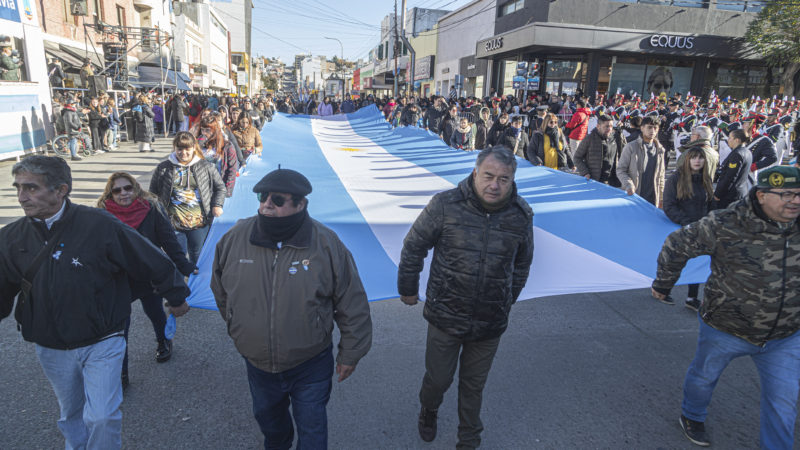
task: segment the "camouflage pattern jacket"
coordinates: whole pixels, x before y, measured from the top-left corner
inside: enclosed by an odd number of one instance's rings
[[[427,321],[449,335],[474,341],[499,337],[506,330],[511,305],[515,302],[527,280],[533,256],[533,213],[526,201],[517,195],[514,187],[509,203],[499,211],[489,213],[481,206],[473,189],[471,176],[459,183],[457,188],[435,195],[416,220],[405,239],[398,271],[398,290],[401,295],[412,296],[419,293],[419,275],[429,249],[434,248],[427,287],[424,314]]]
[[[659,292],[668,292],[678,280],[682,269],[689,259],[702,255],[711,255],[711,274],[705,286],[705,299],[700,310],[703,320],[710,326],[738,337],[761,347],[771,340],[788,337],[800,329],[800,227],[797,222],[783,230],[763,213],[752,190],[749,195],[726,209],[714,211],[707,216],[672,233],[667,238],[658,259],[657,277],[652,287]]]

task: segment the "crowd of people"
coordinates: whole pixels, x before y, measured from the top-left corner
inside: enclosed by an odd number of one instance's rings
[[[420,274],[429,250],[434,248],[423,314],[429,325],[417,423],[420,437],[429,443],[437,436],[438,410],[458,368],[459,448],[478,448],[483,427],[480,417],[482,393],[512,307],[526,284],[533,259],[533,210],[516,189],[514,178],[519,159],[619,188],[660,208],[681,228],[666,238],[651,295],[665,304],[674,304],[670,294],[688,258],[712,255],[711,274],[701,302],[698,285],[691,285],[685,306],[698,312],[701,324],[697,355],[686,376],[680,425],[691,442],[709,446],[703,423],[715,384],[730,359],[751,354],[762,377],[762,445],[768,448],[792,448],[800,366],[785,367],[800,347],[797,269],[800,252],[800,168],[782,164],[797,146],[797,103],[778,100],[766,110],[757,102],[748,106],[709,100],[702,109],[695,98],[652,99],[646,103],[620,96],[594,103],[580,96],[531,98],[521,107],[514,98],[356,99],[309,101],[304,110],[322,117],[375,104],[393,125],[425,128],[459,151],[479,151],[473,171],[453,189],[434,195],[404,239],[398,270],[399,299],[408,306],[418,303]],[[94,209],[70,202],[72,179],[65,159],[38,155],[25,158],[11,169],[18,198],[26,216],[0,230],[0,320],[14,310],[23,338],[36,344],[37,355],[62,410],[58,424],[69,448],[120,448],[122,391],[130,381],[126,346],[132,300],[139,299],[156,335],[156,362],[168,361],[173,351],[161,298],[176,317],[188,312],[186,277],[198,273],[197,261],[210,227],[233,192],[240,167],[263,147],[259,131],[279,111],[296,114],[300,105],[287,96],[274,105],[271,96],[236,99],[177,94],[164,98],[144,92],[118,108],[107,96],[60,98],[62,130],[69,135],[87,124],[95,151],[114,151],[120,124],[130,117],[129,133],[146,153],[157,133],[173,134],[171,154],[155,167],[148,191],[128,172],[112,173]],[[245,359],[255,418],[264,436],[265,448],[290,448],[297,428],[298,448],[327,448],[326,411],[334,369],[340,382],[348,378],[372,345],[372,324],[366,295],[352,255],[334,232],[310,218],[307,208],[312,182],[296,171],[280,168],[264,176],[253,188],[260,202],[255,215],[236,224],[215,245],[211,290],[234,344]],[[342,334],[334,361],[332,337],[334,321]],[[675,170],[667,171],[672,156]]]
[[[259,132],[264,124],[271,121],[276,109],[271,95],[237,98],[213,95],[209,96],[183,93],[164,95],[145,91],[132,94],[130,100],[118,105],[113,97],[104,92],[99,92],[97,96],[88,95],[88,91],[77,91],[64,94],[58,92],[53,96],[52,119],[57,135],[67,135],[71,159],[76,162],[83,158],[78,153],[78,144],[82,134],[88,136],[86,144],[91,154],[110,152],[118,149],[123,130],[128,140],[138,144],[140,152],[154,151],[151,145],[157,136],[173,136],[180,131],[192,131],[198,138],[202,119],[210,115],[218,119],[221,136],[234,147],[240,165],[253,152],[260,153],[261,147]],[[201,128],[210,132],[210,126]]]

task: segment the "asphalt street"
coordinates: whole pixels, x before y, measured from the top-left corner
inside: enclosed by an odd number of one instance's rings
[[[482,417],[484,422],[483,449],[693,449],[678,426],[683,377],[694,352],[698,326],[696,315],[681,305],[667,306],[652,299],[647,290],[573,295],[523,301],[514,306],[508,331],[504,334],[484,394]],[[130,387],[126,390],[123,406],[123,447],[131,449],[260,449],[263,440],[252,415],[244,362],[234,348],[217,311],[193,310],[178,321],[173,358],[161,365],[154,358],[156,344],[151,327],[140,306],[135,303],[130,343]],[[425,324],[421,304],[409,308],[395,299],[371,303],[374,331],[373,347],[349,380],[334,385],[328,411],[331,449],[442,449],[455,447],[457,429],[456,380],[440,409],[439,434],[434,443],[426,444],[417,436],[418,390],[424,371]],[[0,321],[0,449],[56,449],[65,445],[56,425],[59,405],[37,361],[33,344],[23,341],[12,319]],[[711,404],[707,427],[714,448],[731,449],[758,448],[759,412],[759,379],[750,359],[737,359],[723,373]],[[73,163],[75,186],[72,198],[81,203],[94,204],[109,174],[117,170],[130,170],[146,184],[153,167],[169,153],[168,140],[158,140],[155,153],[140,154],[129,145],[116,152]],[[10,163],[0,163],[0,225],[22,215],[11,186]],[[673,296],[683,299],[687,288],[679,286]]]

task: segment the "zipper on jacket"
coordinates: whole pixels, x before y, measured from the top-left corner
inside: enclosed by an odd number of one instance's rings
[[[781,294],[781,298],[777,315],[774,323],[772,328],[761,346],[764,347],[774,333],[780,319],[784,305],[786,292],[786,263],[788,250],[789,246],[789,242],[788,237],[784,237],[784,244],[782,260],[782,277]]]
[[[275,332],[275,311],[277,302],[275,297],[276,293],[275,283],[277,278],[275,269],[280,251],[280,246],[275,252],[275,254],[272,265],[271,293],[270,300],[270,364],[273,373],[277,372],[277,368],[275,362],[275,355],[276,349],[275,350],[276,336],[272,336]]]
[[[474,319],[476,306],[481,293],[480,288],[483,284],[483,280],[485,273],[485,261],[488,250],[488,243],[491,213],[485,213],[486,220],[483,237],[483,247],[482,245],[480,264],[478,276],[478,284],[475,297],[473,300],[473,308],[470,315],[471,320]],[[469,333],[473,333],[474,321],[470,320],[470,329]]]

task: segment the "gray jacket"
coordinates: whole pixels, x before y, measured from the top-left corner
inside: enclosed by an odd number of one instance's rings
[[[641,175],[645,172],[645,151],[641,137],[627,144],[624,148],[618,162],[616,172],[617,176],[621,183],[621,189],[626,190],[630,188],[634,189],[637,194],[640,194],[641,185],[640,180]],[[665,159],[664,157],[665,149],[655,138],[653,141],[656,151],[656,159],[655,178],[653,184],[655,188],[655,205],[659,205],[663,196],[665,181]]]
[[[279,373],[293,368],[319,354],[331,344],[334,319],[342,335],[338,347],[337,363],[354,366],[369,350],[372,340],[372,327],[369,304],[352,255],[333,231],[309,217],[294,236],[283,243],[279,250],[251,244],[251,235],[258,222],[258,215],[240,221],[219,240],[216,246],[211,285],[219,311],[226,323],[237,350],[257,368],[270,373]]]

